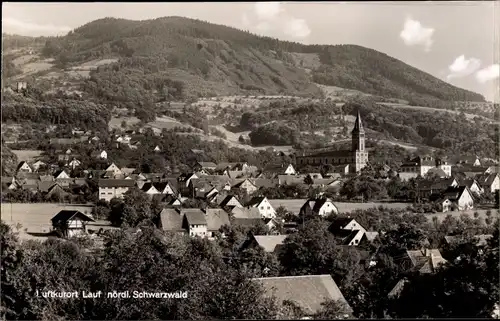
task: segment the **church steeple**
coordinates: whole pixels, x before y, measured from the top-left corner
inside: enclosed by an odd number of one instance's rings
[[[365,132],[362,123],[360,114],[358,109],[356,120],[354,127],[351,133],[352,139],[352,151],[363,151],[364,153],[365,147]]]
[[[357,114],[357,116],[355,122],[354,129],[353,127],[352,133],[364,133],[364,129],[362,123],[360,114],[358,109]]]

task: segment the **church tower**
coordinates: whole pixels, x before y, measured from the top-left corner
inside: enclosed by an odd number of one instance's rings
[[[353,152],[358,151],[365,151],[365,132],[362,124],[361,117],[359,111],[358,111],[354,127],[351,133],[352,137],[352,150]]]
[[[350,167],[350,171],[354,173],[358,173],[361,169],[365,167],[368,161],[368,153],[365,149],[365,133],[361,119],[360,114],[358,110],[354,126],[354,127],[351,133],[352,137],[352,162]]]

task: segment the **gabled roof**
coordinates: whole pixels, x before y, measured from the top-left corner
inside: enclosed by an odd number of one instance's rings
[[[135,186],[135,182],[134,180],[120,179],[100,179],[98,182],[98,186],[101,187],[111,188],[116,187],[114,188],[121,187],[133,187]]]
[[[220,202],[219,206],[222,207],[228,206],[227,205],[230,201],[234,199],[241,205],[241,204],[237,198],[233,195],[228,195]]]
[[[142,191],[145,192],[149,191],[149,190],[153,188],[157,189],[156,188],[153,184],[154,183],[146,182],[148,183],[144,183],[144,184],[141,188]]]
[[[261,215],[258,209],[258,208],[255,207],[245,208],[236,207],[231,210],[232,216],[236,219],[256,219],[261,220]]]
[[[490,174],[480,174],[476,176],[476,178],[479,184],[483,186],[491,187],[498,175],[497,173],[492,173]]]
[[[401,278],[390,292],[389,291],[388,297],[391,298],[395,298],[399,297],[400,294],[404,288],[404,287],[408,282],[408,280],[404,278],[402,280]]]
[[[84,214],[79,211],[71,210],[62,210],[51,219],[51,220],[53,224],[64,223],[70,220],[77,218],[84,221],[90,221],[94,222],[94,220],[90,217]]]
[[[263,196],[255,196],[257,197],[252,197],[252,199],[245,205],[248,206],[257,206],[265,200],[267,198]]]
[[[161,227],[163,230],[172,231],[178,231],[183,230],[182,225],[183,215],[178,211],[174,209],[164,208],[160,213],[160,221]]]
[[[264,251],[269,252],[273,252],[277,250],[280,246],[282,246],[284,241],[288,235],[257,235],[253,236],[259,246],[263,247]]]
[[[463,186],[453,187],[449,186],[445,191],[444,190],[443,197],[448,199],[451,201],[456,201],[460,199],[460,198],[466,190],[467,191],[470,193],[470,192],[467,186]]]
[[[230,223],[228,213],[221,209],[206,209],[206,214],[207,230],[210,231],[216,231],[220,229],[223,225],[230,225]]]
[[[186,218],[187,221],[189,225],[207,225],[207,221],[205,215],[202,211],[201,209],[183,209],[182,212]]]
[[[197,162],[196,165],[198,165],[202,167],[203,168],[217,168],[217,164],[216,164],[213,162]]]
[[[425,249],[423,250],[412,250],[414,251],[406,250],[407,254],[411,261],[414,269],[422,273],[432,273],[437,268],[439,264],[446,262],[438,249]]]
[[[340,301],[346,304],[346,308],[352,311],[340,290],[330,275],[308,275],[304,276],[288,276],[280,277],[256,278],[251,280],[258,283],[264,287],[265,295],[270,297],[274,296],[281,302],[286,300],[295,302],[298,306],[302,308],[307,315],[313,315],[322,309],[322,303],[329,300]]]
[[[338,230],[345,229],[343,228],[355,219],[351,218],[340,217],[334,219],[331,224],[330,227],[331,230]]]

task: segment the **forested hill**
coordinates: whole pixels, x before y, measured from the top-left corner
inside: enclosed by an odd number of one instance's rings
[[[249,93],[318,95],[320,91],[314,83],[353,89],[381,96],[404,99],[419,105],[431,105],[435,102],[452,101],[484,101],[484,97],[476,93],[455,87],[383,53],[356,45],[306,45],[258,36],[234,28],[181,17],[166,17],[152,20],[138,21],[110,18],[96,20],[74,30],[66,36],[48,39],[43,51],[45,56],[54,57],[63,65],[71,65],[95,59],[118,57],[122,59],[113,66],[102,67],[93,75],[98,86],[100,78],[110,78],[109,72],[126,74],[128,78],[135,74],[137,78],[144,78],[146,74],[154,78],[168,77],[170,81],[183,81],[186,85],[186,91],[197,95]]]

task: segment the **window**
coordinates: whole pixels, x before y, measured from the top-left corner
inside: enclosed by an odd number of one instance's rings
[[[267,209],[270,210],[270,206],[267,206]]]
[[[264,206],[261,206],[260,209],[263,210],[264,210]]]

